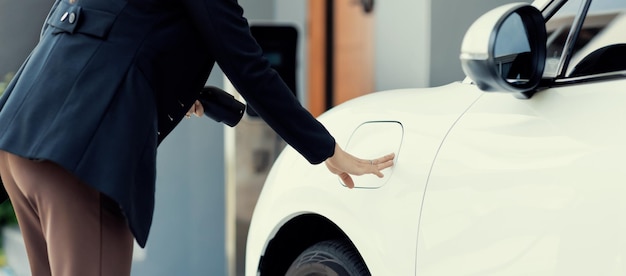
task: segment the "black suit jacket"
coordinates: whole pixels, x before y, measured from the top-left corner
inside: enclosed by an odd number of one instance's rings
[[[298,151],[311,163],[320,163],[333,154],[334,140],[324,127],[303,108],[268,62],[262,56],[262,51],[250,33],[248,24],[236,0],[78,0],[74,3],[64,0],[57,0],[46,21],[40,41],[0,99],[0,148],[26,157],[47,159],[56,162],[119,203],[139,244],[145,245],[151,223],[154,202],[155,162],[157,145],[173,130],[196,99],[216,62],[247,102],[284,140]]]

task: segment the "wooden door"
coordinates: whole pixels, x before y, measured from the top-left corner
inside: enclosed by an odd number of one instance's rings
[[[309,110],[316,116],[336,105],[351,99],[374,91],[375,86],[374,77],[374,13],[366,11],[361,3],[369,1],[347,0],[309,0],[308,33],[309,52],[308,57],[308,82]]]

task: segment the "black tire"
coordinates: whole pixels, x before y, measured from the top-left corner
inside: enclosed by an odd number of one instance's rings
[[[292,264],[287,271],[286,276],[369,276],[371,275],[360,255],[347,240],[330,240],[320,242],[308,248],[301,253]]]

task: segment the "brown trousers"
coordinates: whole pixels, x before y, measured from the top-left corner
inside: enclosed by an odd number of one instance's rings
[[[96,190],[81,182],[73,175],[58,165],[48,161],[32,161],[0,150],[0,175],[15,210],[20,228],[24,238],[32,274],[38,276],[52,275],[57,276],[89,276],[93,275],[114,276],[130,275],[133,244],[133,237],[123,216],[110,207],[111,202]]]

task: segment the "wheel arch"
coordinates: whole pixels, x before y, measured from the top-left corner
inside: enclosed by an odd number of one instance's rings
[[[337,239],[343,239],[349,242],[352,247],[358,252],[356,248],[347,235],[334,223],[325,217],[318,214],[303,214],[292,219],[284,224],[268,244],[264,253],[259,262],[259,271],[261,276],[266,275],[284,275],[291,264],[298,256],[302,252],[307,248],[321,241]]]

